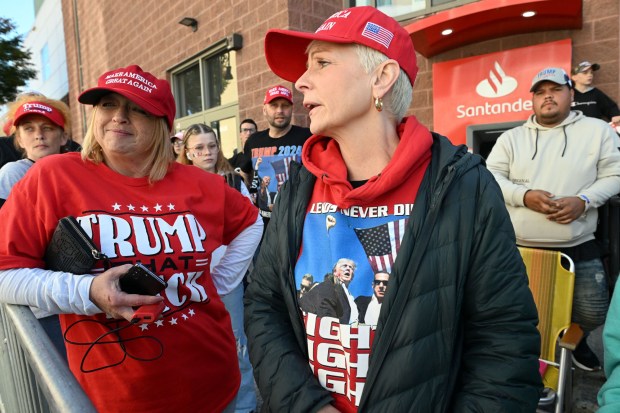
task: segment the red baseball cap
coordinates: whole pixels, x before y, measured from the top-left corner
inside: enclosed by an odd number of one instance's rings
[[[64,129],[65,123],[65,119],[61,111],[45,103],[34,101],[30,101],[24,103],[17,109],[13,118],[13,125],[18,126],[22,117],[32,114],[35,114],[43,116],[59,127]]]
[[[79,103],[96,105],[104,95],[113,92],[120,94],[135,103],[154,116],[165,117],[170,129],[172,129],[176,110],[175,102],[168,81],[164,79],[159,79],[150,73],[144,71],[137,65],[132,65],[125,68],[116,69],[105,73],[99,77],[97,87],[86,90],[79,95],[78,99]]]
[[[274,29],[268,31],[265,38],[265,52],[267,62],[273,72],[280,77],[292,82],[296,82],[306,70],[307,57],[306,50],[309,43],[315,40],[333,43],[346,44],[361,44],[385,54],[388,58],[396,60],[407,75],[413,85],[418,71],[415,51],[412,40],[407,32],[397,21],[371,6],[360,6],[339,11],[331,16],[313,33]]]
[[[264,100],[264,105],[278,98],[283,98],[287,100],[292,104],[293,103],[292,96],[292,91],[284,86],[279,85],[269,88],[266,92]]]
[[[11,128],[13,124],[12,120],[11,119],[7,119],[3,126],[3,131],[6,137],[10,135]]]

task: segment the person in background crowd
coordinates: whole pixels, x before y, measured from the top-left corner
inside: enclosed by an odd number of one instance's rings
[[[9,162],[17,161],[22,159],[23,153],[15,146],[14,139],[14,135],[13,120],[10,113],[14,113],[18,105],[17,103],[23,98],[29,96],[37,96],[44,97],[44,95],[35,91],[30,91],[19,94],[14,101],[7,104],[8,109],[5,121],[2,128],[5,138],[0,138],[0,168]]]
[[[600,70],[600,65],[596,63],[591,63],[586,60],[573,67],[571,78],[574,84],[574,93],[572,105],[572,110],[580,110],[585,116],[598,118],[611,123],[614,127],[620,127],[620,109],[616,103],[602,91],[593,86],[594,80],[594,72]]]
[[[71,129],[71,125],[68,106],[62,101],[48,99],[42,96],[23,96],[12,106],[12,110],[8,114],[11,120],[11,129],[15,131],[14,144],[22,159],[8,163],[0,168],[0,206],[4,203],[13,185],[20,180],[34,163],[45,156],[61,153],[61,149],[66,143]]]
[[[255,390],[252,368],[247,351],[247,340],[243,327],[243,301],[244,285],[243,281],[251,262],[245,259],[245,252],[251,248],[253,254],[262,236],[262,228],[239,242],[247,246],[239,252],[229,246],[222,246],[212,253],[211,270],[214,283],[230,315],[234,334],[236,339],[237,354],[241,376],[241,384],[235,402],[234,411],[238,413],[248,413],[254,411],[257,406],[257,398]],[[182,142],[184,149],[177,160],[183,164],[193,165],[209,173],[223,175],[229,185],[248,198],[246,202],[251,203],[250,195],[240,176],[236,174],[221,150],[221,144],[213,129],[203,124],[195,124],[188,127],[184,133]]]
[[[233,152],[233,156],[227,160],[232,166],[235,169],[243,167],[246,161],[243,150],[245,144],[251,135],[257,132],[257,126],[256,122],[252,119],[247,118],[241,121],[239,128],[239,139],[240,143],[241,151],[235,148]]]
[[[423,127],[414,116],[406,117],[417,72],[416,55],[409,33],[395,20],[370,5],[335,12],[315,33],[271,29],[265,37],[265,56],[273,73],[290,82],[304,95],[303,104],[309,111],[311,136],[302,147],[303,166],[292,162],[288,179],[281,190],[245,295],[245,325],[252,364],[265,411],[318,412],[534,412],[542,389],[538,360],[540,345],[536,309],[506,209],[499,188],[479,158]],[[376,326],[344,324],[338,319],[300,310],[296,289],[305,274],[327,274],[338,257],[347,257],[358,264],[347,288],[353,298],[372,293],[373,274],[383,269],[391,274]]]
[[[287,180],[290,162],[294,160],[299,161],[303,144],[310,135],[309,129],[297,126],[291,124],[293,112],[293,97],[291,89],[278,85],[269,88],[266,92],[263,107],[263,113],[269,125],[268,129],[254,133],[247,141],[243,150],[245,163],[240,169],[248,176],[252,177],[250,191],[252,193],[258,192],[265,177],[269,177],[269,187],[264,190],[267,192],[276,193],[278,183]],[[266,228],[271,215],[271,209],[259,208]]]
[[[0,168],[9,162],[17,161],[21,159],[23,154],[16,146],[14,140],[14,131],[12,115],[17,109],[21,101],[35,97],[47,98],[42,94],[35,91],[27,91],[19,94],[15,101],[8,103],[8,107],[6,119],[2,129],[5,137],[0,137]],[[81,150],[81,146],[68,135],[66,143],[61,148],[60,153],[79,151]]]
[[[68,107],[63,101],[48,99],[42,96],[23,96],[17,100],[18,105],[11,105],[9,116],[12,120],[11,124],[15,131],[14,143],[18,151],[22,153],[23,159],[8,163],[0,168],[0,207],[4,204],[15,184],[22,178],[35,162],[47,156],[60,153],[62,146],[66,144],[71,128],[70,112]],[[61,356],[66,360],[66,352],[58,315],[43,311],[36,307],[30,307],[43,327]]]
[[[59,313],[67,344],[69,367],[98,411],[166,412],[175,411],[225,411],[235,398],[240,381],[234,337],[229,315],[216,290],[209,267],[212,251],[226,244],[247,261],[251,260],[254,246],[245,246],[245,240],[261,230],[259,212],[239,192],[229,187],[221,177],[173,161],[169,140],[176,110],[170,84],[135,65],[104,72],[99,78],[97,86],[80,93],[79,102],[93,106],[81,152],[42,158],[15,187],[0,213],[6,229],[0,232],[0,302],[36,306],[48,312]],[[99,261],[88,275],[45,270],[44,253],[60,218],[74,216],[99,250],[109,257],[112,268],[105,270]],[[119,278],[138,262],[142,262],[167,283],[167,288],[156,296],[124,293],[119,286]],[[161,303],[165,306],[162,317],[151,324],[142,324],[134,319],[135,307]]]
[[[12,120],[10,119],[5,122],[3,126],[3,130],[4,136],[0,138],[0,168],[9,162],[17,161],[21,159],[21,152],[16,149],[14,142],[14,137],[11,132],[12,128]]]
[[[578,323],[587,334],[604,323],[608,308],[608,285],[602,260],[603,248],[595,238],[598,219],[598,210],[610,197],[620,192],[620,153],[616,148],[614,132],[604,121],[584,116],[580,111],[571,111],[572,90],[571,80],[562,68],[544,68],[533,78],[531,88],[533,113],[524,125],[504,132],[493,147],[487,159],[487,166],[499,184],[515,230],[518,245],[560,251],[571,257],[575,264],[575,280],[572,313],[573,322]],[[584,371],[601,370],[600,362],[584,338],[572,353],[573,363]]]
[[[246,162],[246,158],[243,149],[249,137],[257,131],[257,126],[254,120],[250,119],[244,119],[241,123],[239,129],[240,129],[239,140],[240,138],[241,151],[238,151],[235,147],[234,152],[232,157],[228,159],[229,162],[233,168],[244,180],[247,187],[251,186],[252,182],[252,175],[248,174],[241,169]],[[253,202],[256,202],[253,197]]]
[[[179,131],[170,137],[172,148],[175,157],[178,157],[183,151],[183,131]]]

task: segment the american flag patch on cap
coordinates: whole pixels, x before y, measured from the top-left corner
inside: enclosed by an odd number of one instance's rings
[[[394,34],[388,30],[376,24],[371,22],[367,22],[365,27],[362,32],[362,36],[366,37],[375,41],[379,43],[388,48],[394,36]]]

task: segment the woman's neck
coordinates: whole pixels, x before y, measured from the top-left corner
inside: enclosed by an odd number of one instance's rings
[[[387,165],[390,161],[400,141],[396,126],[383,117],[381,117],[382,121],[373,122],[372,126],[364,125],[356,130],[350,129],[339,135],[333,138],[338,142],[343,159],[347,168],[349,180],[358,181],[366,180],[380,173]]]

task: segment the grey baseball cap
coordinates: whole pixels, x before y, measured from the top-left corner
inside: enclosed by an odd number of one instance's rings
[[[560,68],[550,67],[542,70],[533,78],[531,87],[529,92],[534,92],[539,84],[544,81],[549,81],[561,85],[567,85],[572,89],[572,83],[566,71]]]

